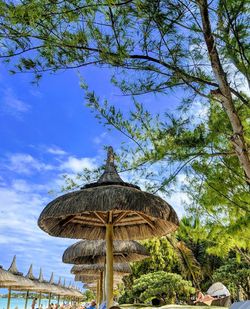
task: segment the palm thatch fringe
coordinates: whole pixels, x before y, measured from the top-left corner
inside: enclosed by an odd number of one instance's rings
[[[81,264],[96,264],[105,263],[106,255],[106,242],[102,240],[82,240],[72,245],[65,250],[62,259],[64,263],[69,263],[78,265]],[[115,240],[113,243],[113,247],[114,263],[121,263],[137,261],[141,260],[150,256],[146,248],[137,242],[135,241],[125,241]]]
[[[16,276],[15,277],[17,282],[16,284],[11,286],[11,289],[13,290],[26,291],[35,288],[35,286],[32,281],[32,280],[29,279],[24,277],[22,273],[18,271],[16,263],[16,257],[15,255],[10,266],[8,270],[11,273]]]
[[[71,269],[71,273],[74,274],[96,274],[99,272],[104,271],[105,267],[105,265],[101,264],[93,264],[91,265],[74,265]],[[132,271],[130,266],[128,265],[130,264],[122,263],[117,263],[119,264],[114,264],[114,272],[117,273],[126,274],[130,274]]]
[[[17,283],[17,278],[11,273],[5,270],[4,270],[2,266],[0,266],[0,287],[8,287]]]
[[[145,192],[141,191],[139,187],[123,182],[115,170],[113,151],[109,149],[108,157],[105,172],[97,182],[86,186],[80,190],[63,195],[50,202],[41,213],[37,224],[45,231],[51,235],[70,238],[105,239],[106,223],[114,223],[114,239],[126,240],[133,239],[142,239],[151,238],[155,236],[163,236],[177,229],[179,223],[178,218],[174,210],[168,203],[158,196]],[[110,220],[110,214],[112,214],[112,222]]]

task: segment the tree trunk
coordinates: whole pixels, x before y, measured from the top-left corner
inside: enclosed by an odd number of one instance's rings
[[[233,133],[231,140],[241,165],[243,167],[246,177],[247,182],[250,183],[250,160],[246,143],[244,136],[243,127],[241,120],[235,108],[233,100],[231,91],[227,79],[226,74],[222,66],[218,53],[213,35],[211,29],[207,0],[197,0],[198,5],[199,5],[202,22],[203,33],[205,40],[211,64],[213,72],[219,86],[219,90],[213,93],[220,101],[230,121],[232,127]]]

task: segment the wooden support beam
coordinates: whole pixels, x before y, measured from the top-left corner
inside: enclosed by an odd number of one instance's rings
[[[112,211],[109,211],[108,214],[108,224],[112,224],[113,220]]]
[[[128,215],[128,212],[121,212],[118,216],[114,218],[113,223],[114,225],[118,223],[124,218]]]
[[[77,223],[84,225],[82,224],[87,225],[88,225],[88,222],[89,222],[89,226],[93,226],[94,225],[99,227],[103,227],[103,224],[99,223],[100,222],[89,221],[82,220],[78,219],[74,219],[74,221],[72,222]]]
[[[138,212],[138,215],[143,218],[148,225],[153,229],[156,227],[154,225],[151,219],[150,221],[150,218],[149,218],[145,215],[141,213]]]
[[[104,224],[106,224],[107,223],[105,219],[97,212],[94,212],[95,216]]]
[[[10,309],[10,305],[11,295],[11,289],[9,286],[8,293],[8,298],[7,305],[7,309]]]
[[[110,308],[113,304],[113,224],[111,223],[106,225],[106,299],[107,305],[106,303],[106,308]],[[112,222],[112,212],[111,214],[111,218],[109,214],[109,221],[111,220]]]
[[[29,296],[29,291],[27,291],[26,294],[25,300],[25,304],[24,308],[27,309],[27,307]]]

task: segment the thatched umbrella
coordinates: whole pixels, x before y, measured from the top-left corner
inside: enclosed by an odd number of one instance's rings
[[[63,262],[66,263],[78,265],[81,264],[96,264],[105,263],[106,257],[106,241],[102,240],[82,240],[67,248],[64,252],[62,259]],[[128,241],[114,240],[113,245],[113,259],[114,263],[121,263],[138,261],[146,258],[150,256],[149,252],[147,250],[144,246],[139,243],[135,241]]]
[[[67,263],[76,264],[98,264],[105,263],[106,255],[106,242],[103,240],[82,240],[72,245],[65,250],[62,258],[63,262]],[[115,240],[113,243],[113,259],[114,263],[122,263],[127,262],[138,261],[148,257],[149,254],[145,247],[139,243],[135,241],[127,241]],[[98,283],[99,291],[99,301],[102,302],[103,290],[103,272],[100,272],[99,285]]]
[[[85,283],[89,282],[92,282],[99,279],[99,275],[94,275],[84,274],[80,273],[82,274],[76,274],[74,280],[75,281],[80,281]]]
[[[103,264],[86,264],[82,265],[74,265],[71,269],[71,273],[76,275],[77,276],[81,276],[82,282],[86,278],[86,282],[92,279],[92,282],[96,281],[98,283],[97,290],[97,297],[99,304],[105,297],[105,295],[102,282],[104,278],[103,274],[105,270],[105,265]],[[117,279],[118,278],[131,273],[132,271],[130,265],[126,263],[115,263],[113,269]],[[80,277],[76,277],[74,278],[78,278]]]
[[[10,307],[11,290],[27,291],[31,289],[34,290],[35,288],[33,281],[23,276],[23,273],[19,272],[17,268],[16,261],[16,256],[14,256],[13,260],[8,270],[11,273],[16,276],[16,282],[18,283],[10,285],[9,287],[8,298],[7,309],[11,308]]]
[[[18,277],[9,272],[5,270],[4,270],[2,266],[0,266],[0,288],[8,288],[8,298],[7,307],[8,309],[10,305],[11,291],[11,286],[16,286],[19,284],[23,286],[26,286],[26,284],[19,281]]]
[[[77,283],[77,281],[84,283],[86,283],[88,285],[90,283],[94,283],[98,282],[99,276],[91,276],[87,275],[77,274],[74,279]],[[119,277],[114,277],[114,283],[116,283],[116,284],[121,282],[121,278]]]
[[[31,264],[27,274],[25,277],[26,278],[30,280],[32,280],[34,287],[33,287],[28,290],[27,290],[25,302],[25,309],[27,309],[28,300],[29,296],[29,292],[31,291],[35,291],[40,293],[43,292],[47,292],[49,291],[48,287],[44,285],[41,281],[36,278],[35,277],[33,273],[33,265]]]
[[[111,307],[113,300],[113,239],[129,240],[138,239],[145,239],[157,236],[162,236],[167,234],[176,230],[179,222],[176,214],[172,207],[160,197],[140,190],[138,186],[124,182],[117,173],[114,163],[114,156],[112,147],[109,147],[107,161],[104,173],[97,182],[86,185],[80,190],[63,195],[57,198],[47,205],[39,217],[38,224],[42,229],[51,235],[59,237],[95,239],[106,239],[107,253],[106,251],[107,274],[107,308]]]
[[[17,284],[17,278],[11,273],[3,269],[3,268],[0,264],[0,287],[9,287],[9,286]]]
[[[99,273],[97,272],[101,272],[105,270],[105,265],[101,264],[94,264],[90,265],[86,264],[82,265],[74,265],[71,269],[71,273],[74,274],[87,274],[94,275]],[[132,271],[130,265],[125,263],[117,263],[116,265],[115,263],[113,269],[115,273],[122,274],[128,274],[132,273]]]
[[[67,293],[63,287],[61,280],[61,277],[59,277],[59,282],[58,280],[57,286],[59,290],[58,297],[57,302],[58,300],[58,305],[60,301],[60,296],[66,296],[67,294]]]

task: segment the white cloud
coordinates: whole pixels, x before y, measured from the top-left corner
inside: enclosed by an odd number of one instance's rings
[[[19,118],[21,114],[28,112],[30,110],[31,106],[22,100],[18,98],[11,88],[10,89],[9,87],[4,90],[2,100],[3,104],[2,111],[11,115]]]
[[[89,157],[82,158],[78,158],[71,156],[69,157],[68,157],[67,161],[63,162],[60,167],[62,171],[63,170],[64,170],[76,173],[80,172],[85,168],[89,169],[93,169],[96,168],[96,160],[93,158],[87,158]]]
[[[67,152],[60,148],[56,146],[52,146],[52,147],[47,148],[47,152],[54,155],[58,155],[62,156],[67,154]]]
[[[13,171],[17,173],[26,174],[31,174],[38,171],[52,170],[53,166],[39,161],[29,154],[21,153],[16,153],[18,154],[13,154],[8,157],[7,161],[9,161],[5,165],[6,168]]]
[[[93,140],[94,144],[98,145],[102,143],[103,143],[104,138],[107,136],[107,132],[104,132],[98,136],[96,136]]]
[[[0,187],[0,251],[7,253],[2,256],[1,263],[6,267],[8,267],[14,254],[17,254],[17,264],[20,271],[26,273],[30,263],[34,263],[34,266],[37,273],[41,265],[45,271],[45,277],[48,277],[52,271],[72,280],[72,275],[70,275],[70,265],[62,264],[61,257],[65,249],[74,242],[74,240],[64,239],[50,236],[38,228],[37,220],[42,210],[49,201],[48,197],[40,194],[35,191],[26,191],[28,183],[23,180],[14,180],[12,186],[8,187]],[[20,191],[21,188],[24,192]]]

